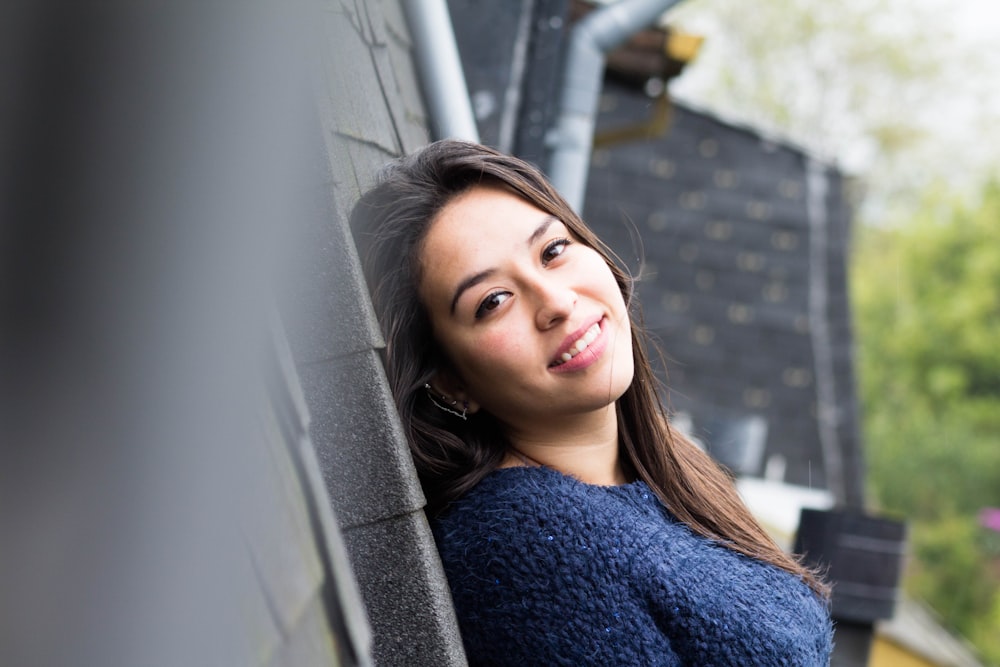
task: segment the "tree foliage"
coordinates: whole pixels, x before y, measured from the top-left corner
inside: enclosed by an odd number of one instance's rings
[[[996,152],[985,149],[997,135],[993,97],[982,94],[994,77],[999,48],[958,34],[956,3],[949,0],[845,0],[836,3],[819,0],[760,0],[751,4],[738,0],[686,0],[669,16],[672,24],[707,37],[701,54],[671,89],[685,97],[793,141],[826,158],[836,160],[850,173],[864,178],[867,210],[880,212],[891,208],[912,210],[920,190],[937,178],[959,183],[968,173],[980,177],[996,164]],[[955,170],[950,157],[962,155],[964,170]]]
[[[852,274],[859,347],[859,370],[871,485],[883,509],[912,519],[914,562],[908,584],[910,590],[929,601],[953,627],[977,642],[986,655],[1000,663],[1000,559],[975,518],[981,507],[1000,506],[1000,226],[1000,184],[986,185],[978,203],[970,207],[942,194],[927,195],[921,214],[902,225],[863,228]]]
[[[770,127],[828,155],[837,155],[846,144],[875,141],[883,151],[920,133],[915,113],[898,113],[928,103],[941,70],[939,21],[933,21],[921,7],[895,0],[853,0],[837,3],[808,0],[766,0],[749,5],[735,0],[691,0],[676,13],[682,24],[690,14],[712,17],[713,33],[725,36],[716,40],[710,35],[706,48],[714,80],[705,83],[706,100],[721,107],[736,109],[756,126]],[[923,43],[923,49],[912,49],[915,43]]]

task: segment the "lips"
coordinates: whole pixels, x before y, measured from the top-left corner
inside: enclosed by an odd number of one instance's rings
[[[587,357],[585,366],[593,362],[603,349],[606,343],[602,338],[604,318],[600,318],[581,328],[566,338],[555,355],[555,359],[549,364],[549,369],[557,369],[566,370],[570,367],[581,366],[581,355]],[[583,355],[589,350],[590,354]]]

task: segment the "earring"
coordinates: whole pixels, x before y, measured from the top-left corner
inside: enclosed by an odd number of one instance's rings
[[[463,421],[467,419],[468,404],[464,400],[461,412],[454,409],[458,403],[457,399],[450,400],[450,407],[439,402],[435,396],[434,391],[429,383],[425,383],[424,387],[428,394],[430,400],[439,409],[461,418]],[[447,402],[449,401],[448,397],[443,394],[439,396],[441,400]]]

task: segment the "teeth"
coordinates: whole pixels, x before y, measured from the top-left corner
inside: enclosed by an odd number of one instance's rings
[[[600,327],[599,323],[595,323],[565,352],[560,356],[560,363],[566,363],[578,354],[585,350],[600,334]]]

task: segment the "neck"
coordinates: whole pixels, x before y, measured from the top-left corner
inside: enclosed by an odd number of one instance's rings
[[[586,483],[600,485],[618,485],[626,482],[621,466],[619,456],[617,419],[613,402],[606,409],[527,432],[523,431],[513,431],[508,434],[515,451],[510,453],[503,463],[505,467],[529,465],[544,465],[574,477]]]

